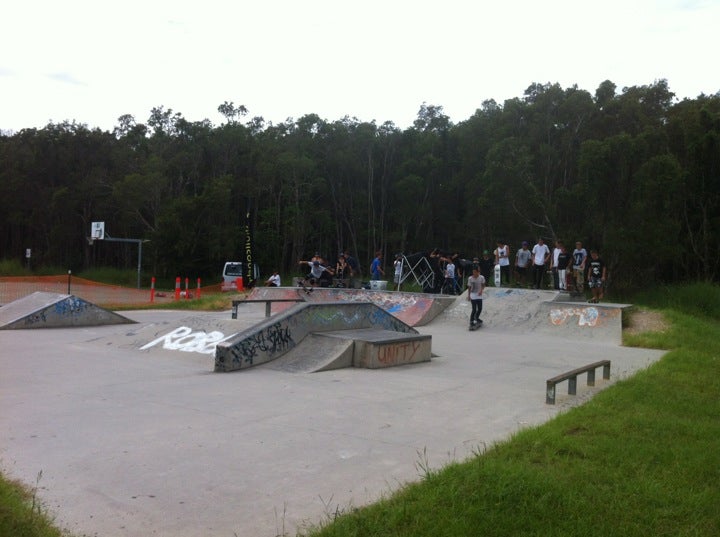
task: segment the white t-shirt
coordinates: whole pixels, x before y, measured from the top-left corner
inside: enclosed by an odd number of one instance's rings
[[[281,279],[279,275],[280,274],[274,274],[268,279],[268,283],[273,284],[278,287],[282,286],[281,285]]]
[[[315,265],[314,262],[310,264],[310,273],[311,277],[316,278],[316,279],[321,277],[325,269],[322,265]]]
[[[449,262],[446,267],[445,272],[445,277],[449,279],[453,279],[455,276],[455,265],[451,262]]]
[[[534,265],[541,265],[545,264],[545,258],[550,252],[549,247],[545,244],[540,245],[539,243],[534,246],[532,251],[534,258]]]
[[[508,248],[505,244],[505,246],[499,247],[495,250],[498,260],[498,264],[501,266],[509,266],[510,260],[508,254]]]
[[[557,268],[558,264],[558,259],[561,252],[561,248],[557,247],[553,249],[552,254],[552,266],[556,268]]]
[[[468,279],[469,295],[471,300],[475,300],[483,298],[482,292],[485,285],[485,279],[481,274],[476,278],[471,275]]]
[[[529,263],[532,254],[531,251],[526,249],[527,248],[523,248],[518,251],[516,256],[517,260],[517,267],[527,267]]]

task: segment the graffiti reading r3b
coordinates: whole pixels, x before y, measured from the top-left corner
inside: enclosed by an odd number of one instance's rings
[[[168,350],[176,350],[184,352],[194,352],[204,354],[213,354],[217,344],[232,337],[232,335],[225,337],[223,333],[218,331],[205,332],[201,331],[194,332],[190,327],[179,327],[141,347],[140,350],[145,350],[162,343],[162,348]]]

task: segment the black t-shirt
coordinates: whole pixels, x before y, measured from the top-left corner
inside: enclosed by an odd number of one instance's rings
[[[494,260],[491,258],[486,258],[482,257],[479,262],[481,274],[487,279],[489,279],[489,277],[492,273],[494,268]]]
[[[565,253],[561,252],[560,252],[558,256],[557,268],[560,270],[566,270],[571,258],[571,255],[566,252]]]
[[[605,264],[603,260],[599,257],[596,259],[589,258],[589,277],[594,278],[601,278],[603,275],[603,269],[605,268]]]

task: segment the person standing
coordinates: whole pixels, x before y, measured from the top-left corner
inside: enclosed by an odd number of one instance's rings
[[[529,249],[529,245],[527,241],[523,241],[521,246],[516,255],[516,270],[518,282],[517,283],[522,287],[526,287],[528,284],[528,274],[531,263],[531,258],[532,254]]]
[[[592,293],[592,297],[588,302],[597,303],[604,297],[604,291],[607,273],[606,265],[599,255],[599,252],[595,249],[591,249],[590,255],[588,275],[588,284]]]
[[[561,285],[560,278],[558,270],[558,258],[560,254],[563,247],[562,241],[556,239],[555,246],[552,251],[552,255],[550,265],[551,270],[553,279],[553,285],[555,290],[559,290],[565,286]]]
[[[337,260],[335,272],[335,277],[337,280],[336,285],[340,287],[347,287],[349,282],[348,281],[352,276],[352,270],[347,262],[344,254],[340,253]]]
[[[557,262],[557,267],[559,282],[559,290],[567,291],[567,269],[571,261],[571,257],[563,243],[561,244],[560,251]]]
[[[384,271],[382,268],[382,251],[378,250],[375,257],[372,262],[370,267],[371,279],[374,280],[380,280],[383,275],[384,277]]]
[[[535,289],[541,289],[545,272],[546,265],[550,256],[550,250],[541,237],[540,237],[537,244],[532,248],[533,264],[533,280]]]
[[[450,294],[455,294],[455,275],[456,267],[454,263],[452,258],[447,258],[447,260],[444,271],[444,284],[442,290]]]
[[[479,261],[479,265],[480,271],[485,280],[486,284],[492,279],[492,275],[495,263],[493,259],[490,255],[490,250],[483,250],[482,257]]]
[[[485,278],[481,275],[479,270],[477,267],[473,267],[472,275],[468,279],[467,285],[468,291],[468,299],[471,303],[470,328],[473,329],[484,323],[480,318],[483,307],[483,294],[485,286]]]
[[[402,273],[403,263],[403,258],[402,254],[396,254],[394,262],[394,282],[396,286],[396,290],[400,292],[401,286]]]
[[[346,262],[350,269],[350,276],[349,287],[353,288],[357,287],[356,286],[355,278],[361,277],[360,265],[358,261],[355,257],[351,256],[349,251],[347,248],[344,252],[344,255]]]
[[[510,280],[510,247],[501,240],[498,240],[496,249],[494,250],[495,258],[495,264],[500,266],[500,270],[501,274],[500,279],[501,283],[509,284]]]
[[[577,241],[572,256],[572,267],[575,284],[575,290],[577,295],[582,295],[584,288],[585,270],[587,259],[587,251],[584,249],[581,241]]]

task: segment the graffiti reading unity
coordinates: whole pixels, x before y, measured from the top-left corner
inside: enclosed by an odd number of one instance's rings
[[[378,361],[384,365],[398,365],[412,363],[417,352],[421,346],[420,342],[414,341],[404,343],[385,345],[378,349]]]

